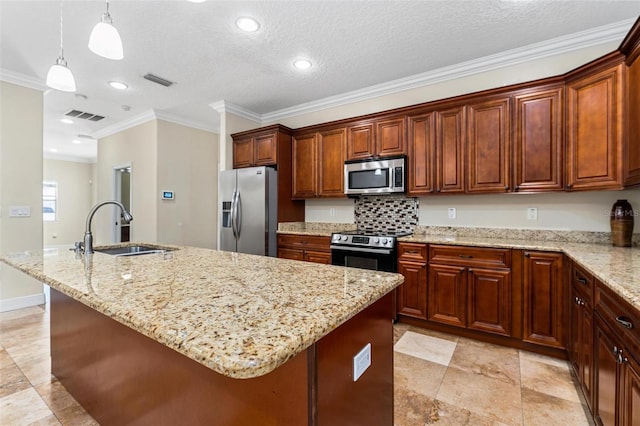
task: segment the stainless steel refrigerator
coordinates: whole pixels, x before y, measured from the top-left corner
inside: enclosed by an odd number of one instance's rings
[[[221,227],[221,250],[270,256],[276,257],[277,253],[277,242],[276,238],[277,224],[277,173],[274,169],[267,167],[254,167],[221,171],[219,178],[220,185]]]

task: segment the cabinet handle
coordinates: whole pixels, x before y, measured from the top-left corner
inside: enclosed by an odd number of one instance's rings
[[[441,189],[439,188],[435,191],[439,193],[440,191],[441,193]]]
[[[576,278],[576,281],[584,285],[587,285],[587,280],[584,278]]]
[[[405,253],[413,254],[417,254],[420,252],[417,250],[406,250]]]
[[[517,185],[514,187],[514,191],[519,191],[519,185]]]
[[[616,354],[616,362],[619,364],[621,364],[627,360],[626,357],[623,357],[623,351],[622,349],[618,349],[615,347],[613,348],[618,351],[614,352],[615,356]]]
[[[434,189],[432,188],[428,191],[431,193],[435,192],[434,191]]]
[[[468,271],[469,273],[473,273],[473,269],[469,268]]]
[[[571,189],[573,185],[571,184],[567,184],[566,187],[567,189]]]
[[[530,253],[529,252],[525,252],[524,255],[526,257],[530,257]]]
[[[508,191],[509,189],[509,185],[506,185],[505,187],[505,191]]]
[[[626,328],[628,329],[632,329],[633,327],[633,323],[626,318],[622,316],[618,316],[617,318],[616,316],[616,321]]]
[[[460,254],[459,256],[460,258],[469,259],[473,258],[473,256],[471,255],[464,255]]]

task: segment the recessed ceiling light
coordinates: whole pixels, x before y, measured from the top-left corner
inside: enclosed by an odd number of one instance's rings
[[[187,0],[194,3],[201,3],[207,0]]]
[[[71,141],[73,142],[72,143],[76,144],[80,144],[83,142],[77,139],[75,139]]]
[[[309,60],[303,59],[298,59],[293,62],[294,67],[297,69],[302,70],[306,70],[310,68],[311,68],[312,64]]]
[[[126,83],[115,81],[109,81],[108,84],[112,87],[119,90],[124,90],[128,88],[128,86]]]
[[[242,30],[248,32],[253,32],[257,31],[260,27],[260,25],[255,19],[248,17],[241,17],[236,21],[236,25]]]
[[[72,124],[74,123],[73,120],[72,120],[68,118],[64,118],[60,119],[60,123],[61,122],[65,124]]]

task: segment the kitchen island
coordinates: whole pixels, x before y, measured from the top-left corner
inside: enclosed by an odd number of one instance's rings
[[[51,286],[51,342],[52,372],[100,424],[314,425],[347,423],[356,424],[389,425],[393,424],[392,303],[391,291],[404,281],[401,275],[187,247],[173,247],[173,251],[135,256],[114,256],[98,253],[85,257],[64,249],[12,254],[0,259]],[[370,343],[371,365],[354,381],[354,357]]]

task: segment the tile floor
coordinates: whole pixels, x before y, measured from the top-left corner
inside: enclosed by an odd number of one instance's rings
[[[452,425],[590,425],[566,362],[525,352],[408,326],[404,324],[395,324],[395,426]],[[98,425],[50,373],[48,310],[42,306],[0,313],[0,425],[14,426],[27,425]]]

